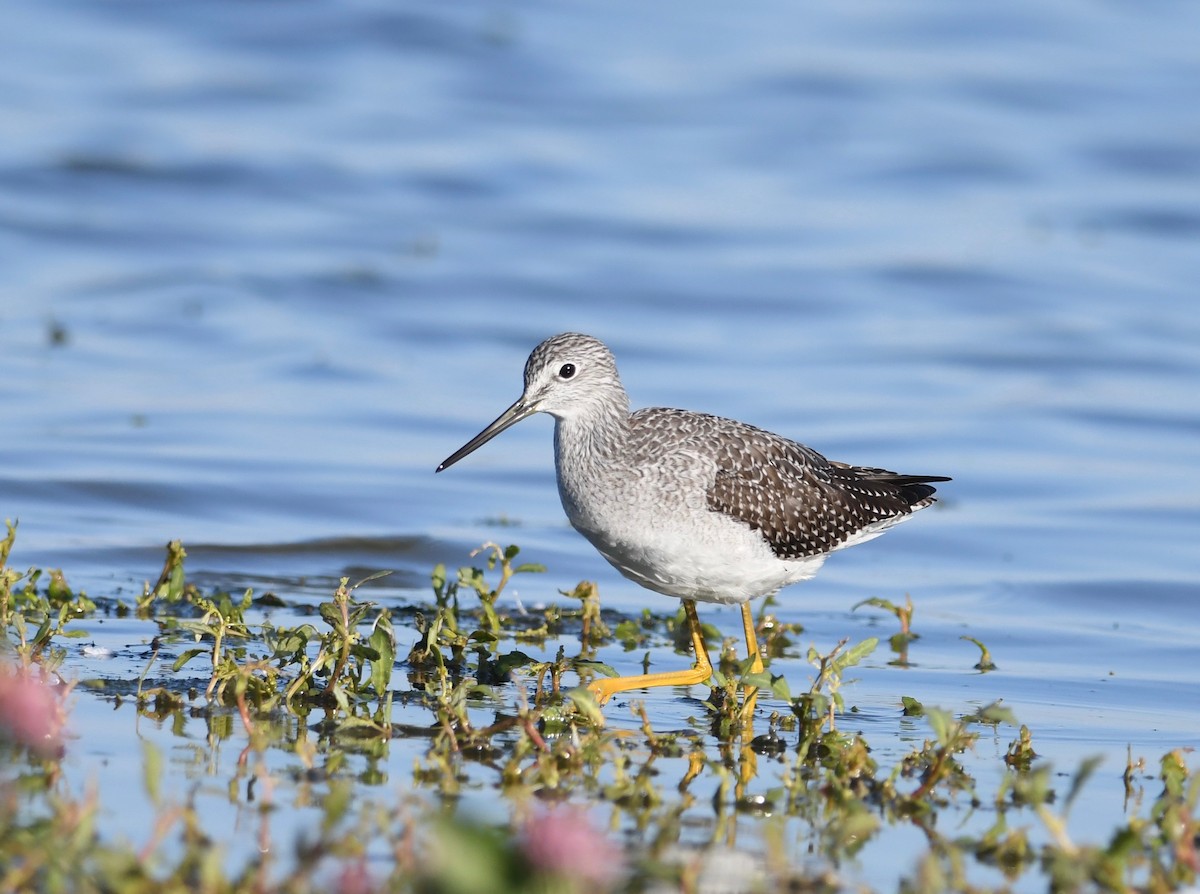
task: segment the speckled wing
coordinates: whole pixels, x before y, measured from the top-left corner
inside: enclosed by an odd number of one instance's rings
[[[742,521],[761,534],[779,559],[799,559],[822,555],[877,532],[933,502],[935,489],[926,482],[948,480],[942,477],[903,475],[881,469],[857,467],[830,461],[812,449],[776,435],[730,420],[720,420],[720,436],[714,439],[717,471],[707,496],[709,508]]]

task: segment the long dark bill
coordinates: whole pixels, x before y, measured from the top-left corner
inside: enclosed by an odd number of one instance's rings
[[[522,397],[506,410],[477,435],[446,459],[436,468],[435,472],[440,472],[454,464],[508,428],[537,412],[536,408],[527,405]]]

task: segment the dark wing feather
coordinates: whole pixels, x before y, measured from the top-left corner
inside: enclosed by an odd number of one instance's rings
[[[797,559],[826,554],[865,529],[904,516],[933,502],[934,489],[928,482],[945,481],[945,477],[904,475],[881,469],[863,468],[829,461],[812,449],[778,436],[734,422],[735,428],[717,439],[717,473],[708,493],[709,508],[739,519],[761,534],[779,559]]]

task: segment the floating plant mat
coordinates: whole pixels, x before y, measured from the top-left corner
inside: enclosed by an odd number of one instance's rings
[[[184,547],[172,542],[159,580],[131,599],[74,592],[62,572],[12,569],[13,526],[0,547],[0,608],[6,637],[0,704],[5,764],[0,773],[0,891],[493,891],[1062,890],[1170,890],[1196,883],[1199,780],[1183,747],[1143,756],[1125,747],[1121,768],[1092,757],[1061,767],[1039,756],[1038,734],[1000,700],[968,710],[928,703],[910,670],[914,605],[874,597],[856,607],[896,619],[894,633],[819,646],[806,644],[803,629],[775,618],[769,600],[757,614],[768,670],[758,675],[715,626],[704,625],[710,647],[720,655],[712,686],[617,699],[602,712],[580,684],[597,674],[688,663],[686,630],[680,613],[608,613],[589,582],[531,609],[514,610],[500,597],[512,578],[541,570],[519,560],[518,548],[487,544],[457,573],[433,569],[431,597],[418,606],[379,598],[379,580],[343,581],[320,601],[279,592],[203,590],[187,579]],[[986,641],[967,636],[981,676],[995,666]],[[743,725],[739,708],[747,685],[760,689],[752,724]]]

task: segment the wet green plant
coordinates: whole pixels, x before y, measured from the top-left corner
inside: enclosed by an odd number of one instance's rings
[[[20,663],[27,667],[35,663],[52,670],[60,665],[65,655],[64,650],[60,647],[52,645],[57,637],[82,637],[86,635],[83,631],[65,629],[73,614],[69,605],[61,604],[56,611],[48,605],[44,608],[33,606],[10,615],[10,622],[16,637],[12,643],[13,649]],[[35,630],[30,626],[29,619],[38,624]]]
[[[338,733],[387,738],[391,736],[391,679],[397,653],[391,610],[353,597],[356,589],[375,577],[367,578],[351,586],[348,578],[342,578],[331,600],[318,605],[318,614],[325,623],[323,630],[307,624],[292,628],[269,628],[264,639],[271,649],[269,660],[284,678],[283,704],[302,715],[314,707],[323,709]]]
[[[345,579],[304,624],[255,623],[252,594],[203,593],[187,580],[179,545],[141,610],[155,636],[138,684],[138,718],[151,718],[178,741],[170,756],[147,738],[141,756],[151,813],[144,834],[129,845],[106,838],[104,805],[63,777],[60,761],[0,738],[0,891],[305,893],[317,891],[479,892],[648,890],[666,884],[693,891],[705,882],[705,856],[738,846],[739,825],[762,858],[742,880],[761,890],[841,891],[854,887],[852,868],[889,827],[915,830],[926,844],[899,883],[914,894],[1047,887],[1057,892],[1166,892],[1196,885],[1200,775],[1188,769],[1182,749],[1164,754],[1151,778],[1130,751],[1122,781],[1138,793],[1108,840],[1083,842],[1076,827],[1082,791],[1103,779],[1092,760],[1065,776],[1035,753],[1032,732],[1000,703],[956,713],[905,696],[895,722],[925,738],[900,750],[873,725],[857,730],[847,675],[878,646],[874,640],[806,652],[813,671],[804,688],[730,657],[707,709],[678,728],[661,728],[652,706],[634,700],[608,710],[612,731],[581,684],[602,665],[597,651],[674,642],[674,614],[605,615],[592,584],[562,595],[566,603],[526,613],[457,602],[459,593],[500,592],[516,571],[515,552],[499,550],[479,578],[435,579],[433,602],[415,609],[365,601]],[[86,604],[53,574],[7,572],[14,527],[0,547],[5,650],[10,657],[52,616],[33,664],[46,663],[59,650]],[[254,840],[253,856],[232,867],[202,806],[214,788],[239,808],[240,825]],[[387,780],[387,755],[398,739],[419,740],[412,775],[377,800],[370,793]],[[313,812],[298,841],[279,841],[272,820],[289,807]],[[757,731],[736,710],[737,688],[751,683],[762,693]],[[566,829],[579,836],[564,851],[539,852],[534,843]],[[478,801],[503,802],[508,819],[487,822],[469,813]],[[120,709],[120,680],[75,698],[110,698]],[[597,817],[627,837],[620,852],[594,822]],[[417,638],[408,663],[397,661],[396,638]],[[590,820],[551,807],[562,802],[590,807]],[[235,762],[220,761],[222,742],[235,742]],[[998,732],[1011,724],[1017,731],[1005,752]],[[983,772],[993,749],[999,785]],[[587,872],[580,861],[594,850],[602,856]],[[994,738],[994,749],[980,747],[981,733]],[[184,786],[171,776],[196,772]]]
[[[897,657],[889,663],[903,667],[909,666],[908,653],[909,645],[921,636],[912,630],[911,624],[914,611],[914,606],[910,595],[906,594],[904,605],[899,605],[880,597],[874,597],[863,600],[852,606],[851,610],[855,611],[862,606],[867,605],[882,609],[891,613],[898,619],[900,630],[889,638],[889,644]]]
[[[612,633],[617,642],[627,651],[645,647],[650,642],[658,623],[650,609],[643,609],[639,616],[622,619],[616,626]]]
[[[981,641],[974,637],[964,635],[959,638],[972,643],[980,650],[980,658],[973,667],[985,673],[996,669],[996,666],[992,659],[989,648]]]
[[[501,630],[501,620],[495,608],[495,602],[515,574],[545,572],[545,566],[535,563],[512,564],[521,550],[514,544],[503,548],[492,541],[484,544],[470,554],[473,559],[482,554],[486,556],[486,572],[499,569],[499,579],[493,588],[489,583],[484,569],[471,566],[459,568],[457,588],[468,587],[477,594],[483,615],[483,628],[496,635]]]
[[[0,622],[6,634],[5,639],[20,664],[27,669],[35,664],[52,671],[62,662],[66,651],[55,641],[60,638],[79,638],[87,635],[84,631],[68,628],[69,622],[95,610],[95,603],[84,593],[73,593],[60,569],[50,572],[48,583],[43,591],[37,586],[44,573],[38,568],[22,573],[9,568],[8,561],[16,536],[17,523],[7,519],[5,536],[0,542]]]
[[[7,535],[0,541],[0,627],[7,633],[11,620],[13,608],[13,597],[12,588],[21,578],[21,574],[8,567],[8,559],[16,534],[16,523],[10,520],[6,520]]]
[[[497,643],[506,621],[496,610],[496,601],[514,575],[544,571],[544,566],[534,563],[513,564],[520,550],[515,544],[504,548],[490,542],[471,552],[472,559],[481,554],[487,555],[486,569],[471,565],[460,567],[454,579],[449,578],[444,564],[437,564],[431,575],[435,602],[432,619],[422,613],[417,616],[416,623],[420,637],[409,653],[406,663],[419,673],[432,671],[442,677],[461,674],[465,665],[465,651],[475,643],[491,647]],[[458,594],[465,588],[474,592],[478,600],[481,625],[467,634],[459,630],[459,619],[462,612]],[[488,572],[498,571],[498,580],[494,586],[488,581]]]
[[[756,630],[759,644],[765,658],[769,660],[783,657],[786,651],[794,645],[794,638],[804,631],[803,624],[784,622],[768,611],[769,606],[774,605],[774,596],[763,600],[756,622]]]
[[[970,790],[974,782],[958,759],[958,755],[972,748],[979,736],[966,718],[955,719],[950,711],[926,706],[923,714],[934,735],[932,739],[926,739],[922,747],[906,756],[898,768],[901,777],[917,777],[919,784],[906,798],[908,809],[927,810],[936,802],[931,797],[939,787],[951,791]]]
[[[244,649],[229,645],[231,641],[246,641],[252,636],[243,618],[252,601],[252,592],[248,589],[239,602],[234,602],[228,593],[223,593],[211,598],[196,596],[192,602],[202,614],[197,619],[171,618],[164,622],[164,629],[191,635],[197,643],[205,639],[211,640],[211,646],[186,649],[174,662],[172,670],[177,671],[193,658],[207,654],[211,659],[212,672],[205,694],[206,698],[223,695],[225,683],[238,676],[238,660],[244,653]]]
[[[186,551],[180,540],[171,540],[166,547],[166,555],[163,567],[155,584],[151,586],[147,583],[136,602],[135,609],[138,617],[149,617],[153,615],[156,603],[164,603],[172,605],[191,600],[200,594],[198,589],[187,582],[185,568]]]
[[[579,610],[550,607],[543,612],[544,625],[530,628],[526,619],[496,612],[495,599],[516,574],[544,571],[544,566],[534,563],[513,564],[520,550],[514,545],[504,548],[488,542],[470,555],[488,554],[487,568],[460,567],[456,581],[449,581],[444,565],[438,565],[431,576],[435,600],[432,618],[421,613],[414,619],[419,637],[406,658],[412,683],[423,690],[430,704],[445,712],[452,705],[462,706],[464,691],[480,696],[490,693],[492,687],[508,683],[518,670],[535,680],[534,702],[539,709],[550,703],[561,704],[562,678],[569,671],[586,678],[595,673],[614,675],[616,670],[592,657],[596,643],[611,637],[600,615],[598,595],[594,584],[583,582],[563,596],[580,601]],[[537,660],[521,649],[500,652],[501,643],[507,640],[542,642],[567,617],[578,618],[580,626],[580,652],[569,657],[561,645],[553,660]],[[591,697],[582,691],[571,692],[571,699],[590,720],[602,724],[602,718]],[[480,604],[477,612],[461,607],[458,596],[464,585],[476,593]],[[466,631],[460,624],[477,618],[481,626]],[[457,728],[466,728],[466,718],[457,710]],[[499,577],[494,587],[487,577],[493,572]],[[475,656],[473,671],[469,657]]]
[[[608,640],[613,634],[602,618],[598,588],[592,581],[582,581],[571,592],[562,592],[567,598],[580,600],[579,614],[580,622],[580,641],[585,650],[589,647],[597,646]]]
[[[814,744],[825,731],[832,732],[836,729],[836,716],[845,711],[845,701],[841,689],[846,671],[857,665],[874,651],[878,644],[877,638],[871,637],[845,649],[849,639],[843,639],[828,653],[822,654],[814,646],[810,646],[806,655],[808,662],[817,670],[807,691],[793,698],[786,678],[766,672],[755,674],[745,673],[741,679],[742,684],[765,689],[790,705],[791,712],[799,721],[802,743]]]
[[[1007,766],[1018,771],[1028,771],[1032,766],[1034,761],[1038,756],[1032,745],[1032,735],[1028,727],[1022,723],[1019,730],[1018,738],[1010,744],[1003,759]]]

